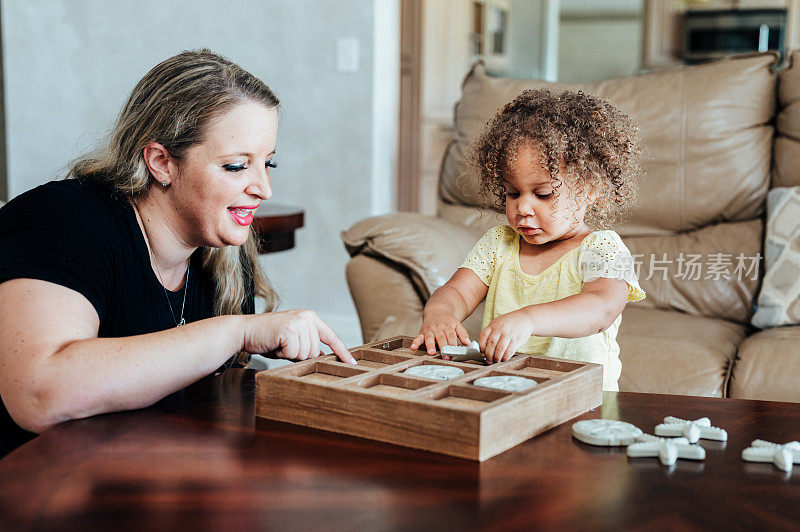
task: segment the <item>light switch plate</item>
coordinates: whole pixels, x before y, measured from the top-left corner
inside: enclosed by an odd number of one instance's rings
[[[359,70],[359,63],[360,47],[358,38],[353,37],[337,38],[336,47],[336,70],[340,73],[357,73]]]

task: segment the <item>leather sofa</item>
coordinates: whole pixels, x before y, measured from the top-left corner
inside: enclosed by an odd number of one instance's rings
[[[625,224],[616,228],[640,264],[640,283],[647,293],[646,301],[626,305],[619,334],[623,366],[619,389],[626,391],[793,401],[800,401],[800,325],[760,330],[750,324],[764,271],[763,254],[766,197],[770,188],[800,185],[800,52],[792,52],[785,68],[777,68],[778,58],[772,54],[745,55],[710,63],[580,85],[558,85],[594,93],[611,100],[636,119],[642,131],[647,151],[638,206]],[[455,107],[454,136],[445,152],[439,177],[437,217],[403,212],[363,219],[341,234],[351,258],[345,272],[366,341],[402,334],[415,335],[419,330],[423,305],[432,292],[449,278],[486,228],[506,222],[503,215],[478,209],[478,178],[458,168],[465,147],[498,108],[526,89],[549,85],[544,81],[490,78],[479,62],[465,77],[461,99]],[[482,306],[464,322],[471,338],[478,337]]]

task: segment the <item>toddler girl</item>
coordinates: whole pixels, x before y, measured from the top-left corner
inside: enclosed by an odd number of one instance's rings
[[[461,323],[485,299],[483,328],[477,341],[488,363],[505,361],[518,352],[596,363],[604,365],[603,389],[617,391],[621,365],[616,337],[625,303],[645,298],[636,278],[633,257],[614,230],[593,230],[589,227],[608,227],[634,199],[641,154],[639,132],[632,120],[607,101],[580,92],[526,91],[499,111],[465,154],[466,165],[480,173],[482,185],[497,207],[505,209],[508,225],[494,227],[485,233],[450,280],[434,292],[424,308],[422,328],[410,348],[426,344],[428,354],[436,353],[436,346],[469,344],[469,337]]]

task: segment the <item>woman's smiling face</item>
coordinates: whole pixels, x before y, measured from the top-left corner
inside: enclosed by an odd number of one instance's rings
[[[171,160],[170,165],[176,172],[170,190],[181,238],[189,245],[218,247],[243,244],[247,239],[254,212],[262,201],[271,198],[270,172],[275,151],[278,120],[277,109],[250,101],[244,101],[209,123],[205,130],[202,142],[189,148],[180,160]]]

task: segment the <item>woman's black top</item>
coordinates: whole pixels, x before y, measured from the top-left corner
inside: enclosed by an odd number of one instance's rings
[[[213,316],[214,286],[211,276],[201,268],[200,250],[195,251],[190,260],[188,283],[176,292],[165,291],[152,269],[146,243],[132,207],[126,197],[115,192],[105,184],[92,180],[69,179],[50,182],[20,195],[0,209],[0,283],[17,278],[37,279],[64,286],[81,294],[93,305],[99,317],[98,337],[124,337],[155,332],[175,327],[180,317],[185,293],[184,317],[187,323]],[[34,435],[15,425],[4,405],[0,409],[0,457]],[[251,294],[243,306],[244,313],[254,313],[254,298]]]

